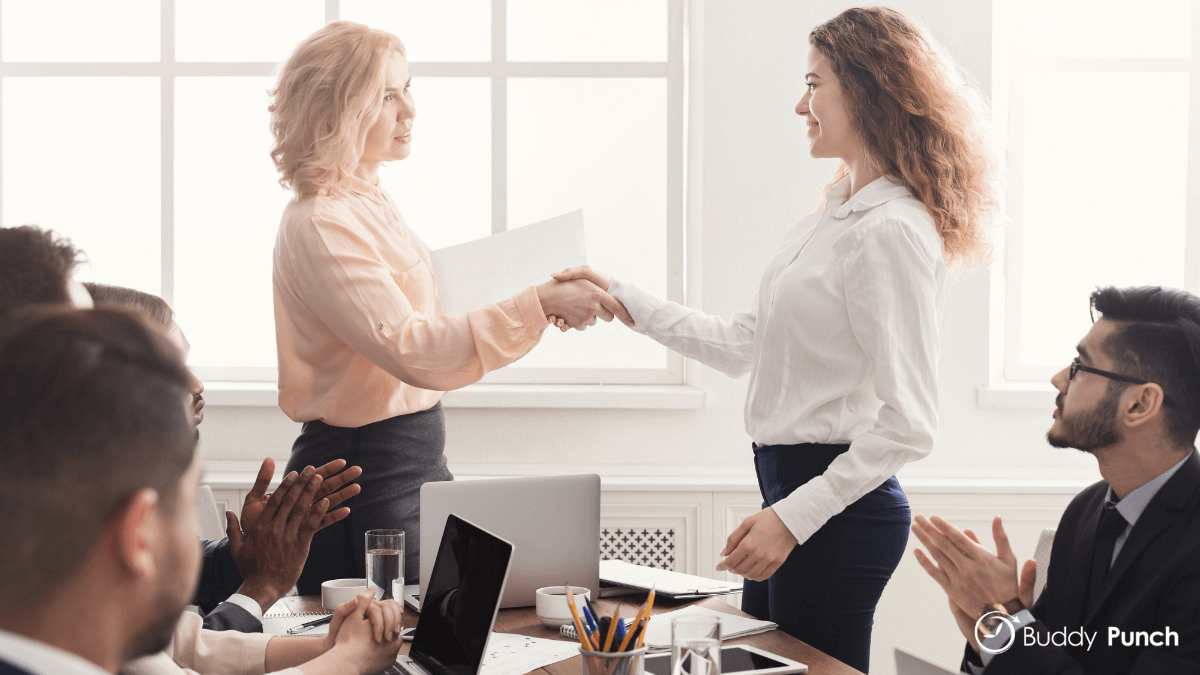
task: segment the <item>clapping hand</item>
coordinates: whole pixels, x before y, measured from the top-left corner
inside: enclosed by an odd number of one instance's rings
[[[587,326],[595,324],[597,318],[609,322],[615,316],[628,326],[634,326],[634,321],[622,304],[607,292],[612,279],[611,275],[606,275],[585,266],[568,268],[557,274],[553,275],[555,282],[549,282],[538,287],[540,296],[543,288],[555,283],[565,286],[569,284],[586,284],[576,287],[591,293],[591,297],[585,298],[585,305],[570,305],[570,309],[581,310],[574,313],[548,306],[543,299],[543,308],[547,313],[547,320],[564,332],[570,328],[584,330]],[[595,304],[587,304],[588,299]]]
[[[360,486],[352,483],[361,473],[359,466],[344,470],[345,460],[336,460],[316,469],[308,466],[302,473],[290,472],[273,494],[265,493],[274,472],[274,459],[266,458],[243,507],[241,520],[231,511],[226,511],[231,555],[245,579],[238,592],[256,600],[265,611],[295,584],[306,561],[313,533],[348,516],[349,508],[331,509],[360,492]]]
[[[914,519],[912,530],[929,551],[928,555],[918,548],[913,553],[925,571],[940,584],[949,597],[952,612],[964,634],[977,650],[974,638],[974,619],[983,607],[1001,604],[1010,615],[1033,604],[1033,588],[1036,575],[1036,563],[1030,559],[1023,564],[1019,579],[1017,562],[999,516],[993,520],[993,537],[996,543],[996,554],[985,549],[971,530],[961,531],[938,516],[928,519],[918,514]]]

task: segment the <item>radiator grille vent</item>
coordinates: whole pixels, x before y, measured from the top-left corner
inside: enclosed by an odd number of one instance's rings
[[[676,546],[676,537],[673,529],[658,529],[654,530],[634,528],[624,529],[606,528],[601,531],[601,560],[612,559],[665,570],[674,570]]]

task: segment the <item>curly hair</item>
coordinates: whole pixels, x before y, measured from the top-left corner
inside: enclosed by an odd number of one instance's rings
[[[393,52],[405,55],[404,45],[392,34],[349,21],[338,21],[329,24],[314,33],[299,45],[280,70],[276,85],[270,92],[270,128],[275,142],[270,154],[281,176],[280,184],[295,191],[300,198],[318,194],[336,194],[341,181],[353,174],[363,154],[366,136],[378,116],[385,83],[386,55]]]
[[[32,225],[11,228],[0,228],[0,315],[26,305],[46,303],[51,304],[69,304],[70,296],[67,286],[67,279],[83,255],[67,238],[59,236],[53,230],[44,230]]]
[[[828,60],[841,85],[847,111],[870,159],[885,176],[905,186],[926,206],[943,241],[947,259],[969,267],[987,263],[992,255],[988,232],[998,205],[995,179],[996,163],[988,136],[982,96],[920,25],[897,11],[883,7],[852,8],[811,30],[809,43]],[[848,168],[842,163],[829,187],[848,174]]]

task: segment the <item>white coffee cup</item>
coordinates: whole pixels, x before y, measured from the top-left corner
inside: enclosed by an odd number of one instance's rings
[[[321,588],[322,605],[326,610],[333,611],[337,606],[350,600],[366,590],[367,585],[366,579],[336,579],[323,582]]]
[[[538,589],[535,593],[535,613],[544,625],[551,627],[557,627],[574,622],[570,611],[564,586],[552,586]],[[583,587],[570,586],[571,591],[581,622],[583,618],[582,609],[586,604],[586,600],[590,599],[590,589]]]

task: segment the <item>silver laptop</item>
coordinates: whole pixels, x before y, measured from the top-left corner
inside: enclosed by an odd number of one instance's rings
[[[960,675],[958,671],[950,670],[900,648],[895,648],[896,675]]]
[[[535,589],[567,583],[591,589],[592,597],[599,598],[599,539],[600,477],[595,474],[560,476],[486,479],[426,483],[421,487],[420,508],[420,565],[419,588],[406,587],[405,603],[419,612],[426,596],[434,563],[431,553],[437,549],[439,534],[448,514],[454,513],[512,542],[516,546],[513,570],[500,606],[504,608],[535,605]]]
[[[415,636],[408,654],[398,656],[396,663],[382,675],[478,675],[485,655],[513,559],[513,544],[455,515],[449,515],[444,522],[428,589],[429,595],[417,623]],[[432,552],[435,547],[424,549]]]

